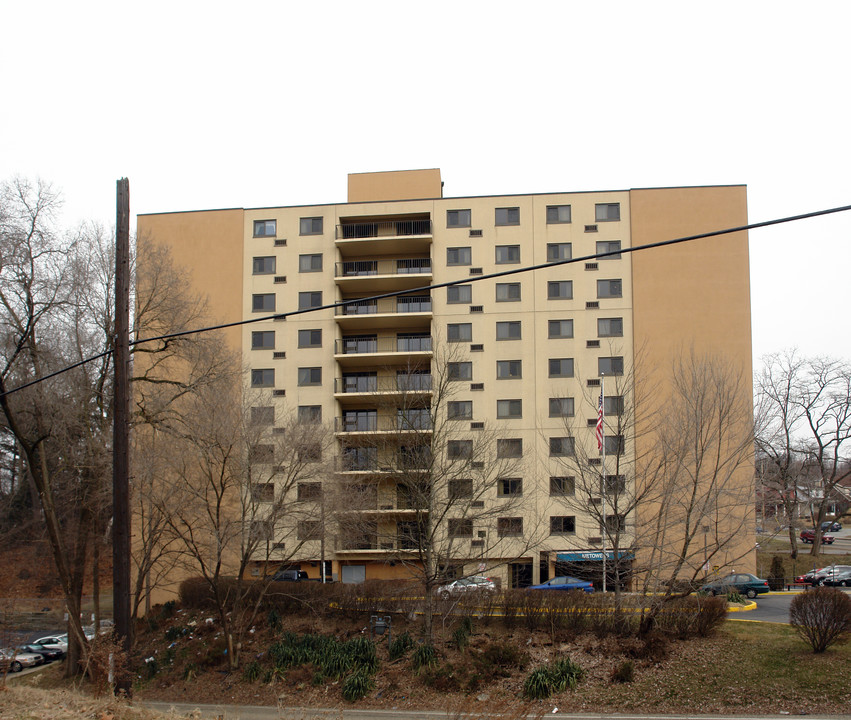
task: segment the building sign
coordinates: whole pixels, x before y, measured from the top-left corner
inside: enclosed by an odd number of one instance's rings
[[[579,551],[577,552],[571,552],[557,553],[556,560],[559,562],[575,562],[596,561],[601,562],[603,559],[603,553],[600,551]],[[619,559],[634,559],[634,554],[627,551],[619,551]],[[606,551],[606,560],[614,560],[614,551]]]

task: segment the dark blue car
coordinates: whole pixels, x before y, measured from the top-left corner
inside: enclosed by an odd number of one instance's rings
[[[577,590],[590,593],[594,591],[594,587],[592,582],[585,581],[569,576],[557,576],[539,585],[532,586],[527,589],[544,590],[553,590],[568,591]]]

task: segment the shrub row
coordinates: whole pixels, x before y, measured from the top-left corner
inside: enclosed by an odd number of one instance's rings
[[[437,612],[480,618],[483,623],[500,622],[509,627],[522,627],[554,633],[558,631],[590,631],[602,635],[632,633],[637,628],[645,601],[640,596],[624,595],[617,598],[612,594],[588,594],[580,592],[543,592],[516,589],[490,594],[473,594],[445,600],[434,599]],[[358,615],[384,613],[412,614],[423,610],[422,589],[415,583],[401,583],[397,581],[368,581],[361,584],[271,583],[261,607],[275,626],[283,616],[308,614],[319,616],[341,611]],[[725,599],[691,595],[667,602],[657,616],[655,626],[661,630],[684,637],[709,634],[723,621],[726,614]],[[183,606],[207,610],[214,602],[208,585],[200,578],[189,578],[180,585],[180,599]],[[257,583],[249,587],[249,600],[255,601],[261,585]],[[222,590],[228,593],[236,580],[224,580]]]

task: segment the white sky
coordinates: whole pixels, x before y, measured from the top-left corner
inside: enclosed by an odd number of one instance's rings
[[[129,177],[132,214],[178,210],[345,202],[347,172],[441,167],[445,197],[683,185],[747,183],[751,222],[849,204],[850,2],[525,2],[187,2],[0,1],[0,66],[4,75],[0,115],[0,180],[17,174],[49,180],[64,192],[66,226],[84,219],[115,222],[115,180]],[[804,353],[851,357],[851,334],[846,316],[851,232],[851,212],[750,233],[754,357],[795,345]]]

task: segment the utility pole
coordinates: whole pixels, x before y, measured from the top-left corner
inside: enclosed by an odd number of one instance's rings
[[[130,620],[130,512],[129,489],[129,246],[129,181],[125,178],[117,180],[115,326],[114,368],[115,376],[114,402],[113,453],[113,614],[117,638],[128,658],[132,643]],[[129,695],[131,688],[130,677],[123,673],[115,687]]]

